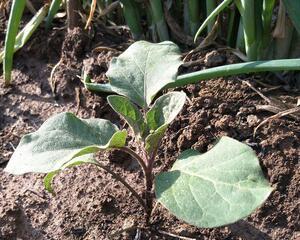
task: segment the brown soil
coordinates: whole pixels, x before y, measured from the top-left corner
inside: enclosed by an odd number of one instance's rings
[[[155,166],[155,173],[168,170],[172,165],[181,151],[191,147],[203,152],[207,151],[218,137],[228,135],[246,143],[256,150],[266,176],[275,190],[266,202],[248,218],[230,226],[212,229],[201,229],[190,226],[172,216],[160,205],[156,207],[151,220],[151,228],[145,225],[143,211],[134,197],[119,183],[108,174],[90,165],[75,167],[59,174],[54,180],[55,196],[44,191],[42,174],[27,174],[20,176],[13,176],[3,172],[5,165],[19,141],[21,136],[38,128],[47,118],[56,113],[64,111],[74,112],[81,118],[95,117],[109,119],[121,127],[125,123],[109,108],[104,96],[93,94],[84,89],[77,75],[81,74],[83,65],[98,82],[106,81],[105,76],[109,60],[126,48],[128,44],[127,37],[119,33],[97,31],[92,39],[76,29],[66,37],[61,29],[46,33],[40,30],[25,47],[16,55],[13,74],[13,86],[9,88],[0,88],[0,165],[0,239],[40,240],[107,239],[116,232],[114,239],[179,239],[171,234],[197,239],[267,239],[278,240],[299,239],[300,235],[300,185],[299,157],[300,153],[300,121],[288,118],[277,119],[261,127],[254,138],[253,130],[260,122],[272,114],[265,111],[257,111],[256,105],[267,104],[247,85],[237,78],[217,79],[205,81],[199,84],[182,88],[188,95],[190,100],[186,104],[184,110],[170,126],[159,150]],[[141,170],[137,164],[127,156],[122,156],[116,152],[110,152],[97,157],[123,177],[142,195],[143,189],[143,178]],[[274,90],[262,86],[261,91],[286,103],[295,103],[296,95],[281,88]],[[218,60],[222,65],[233,60],[223,54]],[[51,69],[61,59],[61,63],[56,69],[53,79],[49,81]],[[206,62],[193,68],[203,68]],[[123,229],[130,229],[122,233],[117,232]],[[96,46],[101,46],[98,50],[92,51]],[[194,58],[201,58],[195,54]],[[216,61],[209,63],[216,65]]]

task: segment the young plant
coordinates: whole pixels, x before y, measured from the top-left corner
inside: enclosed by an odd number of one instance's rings
[[[113,59],[107,74],[110,80],[110,88],[119,95],[108,96],[108,101],[111,107],[125,119],[134,134],[137,147],[136,151],[126,146],[127,131],[119,129],[108,120],[100,119],[80,119],[70,113],[61,113],[47,120],[38,131],[24,136],[4,171],[15,174],[21,174],[29,172],[48,173],[44,181],[47,189],[53,191],[51,184],[53,177],[60,171],[68,167],[85,163],[93,164],[109,172],[129,189],[145,209],[147,220],[150,219],[153,206],[153,190],[158,201],[177,217],[189,223],[199,227],[215,227],[231,223],[245,217],[265,201],[272,190],[263,175],[257,158],[253,150],[248,146],[228,137],[222,137],[211,150],[203,154],[191,149],[181,153],[170,171],[153,176],[153,168],[161,141],[169,125],[176,117],[184,105],[186,96],[184,92],[170,92],[161,96],[152,103],[160,90],[166,85],[176,80],[178,68],[181,63],[179,50],[177,46],[170,42],[155,44],[142,41],[134,44],[126,51],[117,58]],[[106,166],[92,157],[95,152],[110,149],[118,149],[127,153],[140,164],[145,178],[145,193],[143,198],[122,178],[114,173]]]

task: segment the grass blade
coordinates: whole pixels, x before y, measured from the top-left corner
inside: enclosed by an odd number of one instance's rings
[[[130,28],[133,38],[136,40],[140,39],[142,36],[143,35],[142,30],[140,23],[140,16],[138,11],[137,10],[137,6],[135,2],[136,1],[128,0],[121,0],[124,17],[129,28]]]
[[[239,19],[237,16],[237,14],[236,7],[233,5],[228,8],[228,25],[226,41],[228,46],[233,47],[235,47],[235,41],[237,36],[238,35],[234,33],[236,33],[238,29]]]
[[[299,12],[300,8],[300,1],[298,0],[284,0],[283,3],[285,4],[288,14],[292,21],[299,34],[300,34],[300,16]]]
[[[169,88],[180,87],[189,84],[193,84],[203,80],[234,75],[254,73],[260,72],[277,71],[283,71],[300,70],[300,59],[286,59],[282,60],[258,61],[243,63],[233,64],[217,67],[199,71],[178,76],[176,81],[167,85],[165,88]]]
[[[294,58],[300,58],[300,34],[296,31],[294,31],[293,37],[290,50],[289,57]]]
[[[245,47],[247,56],[250,61],[256,60],[257,58],[256,31],[256,23],[255,4],[255,0],[240,0],[240,4],[238,4],[238,7],[242,18],[244,30]]]
[[[259,52],[261,52],[263,58],[266,58],[267,53],[269,49],[268,46],[270,45],[271,41],[272,34],[271,29],[272,20],[273,12],[275,4],[275,0],[263,0],[262,13],[262,37],[260,45],[258,49]]]
[[[169,40],[169,35],[167,26],[164,18],[164,14],[161,0],[151,0],[150,3],[151,10],[152,14],[152,19],[154,24],[155,24],[159,38],[160,41],[164,41]]]
[[[240,50],[241,52],[245,52],[245,42],[244,38],[243,23],[241,19],[240,18],[239,25],[237,35],[236,44],[236,48]]]
[[[206,0],[206,16],[208,16],[213,12],[217,5],[216,0]],[[207,30],[208,34],[212,29],[215,21],[215,18],[213,18],[209,20],[207,26]]]
[[[13,53],[17,51],[24,46],[31,36],[35,31],[40,24],[42,22],[46,15],[48,10],[48,5],[46,5],[40,9],[36,14],[26,25],[18,34],[16,38],[14,46]],[[0,64],[1,64],[4,58],[5,51],[2,51],[0,54]]]
[[[3,74],[4,72],[5,85],[7,86],[10,84],[11,80],[11,73],[13,62],[14,47],[17,33],[24,9],[26,4],[26,0],[13,0],[10,14],[8,24],[6,36],[5,41],[4,53]]]
[[[46,29],[49,30],[52,24],[54,17],[58,11],[61,5],[62,1],[63,0],[53,0],[51,3],[49,10],[48,15],[46,19]]]
[[[196,42],[197,39],[200,34],[209,23],[212,19],[213,19],[225,8],[234,0],[225,0],[220,4],[219,4],[217,8],[215,8],[213,12],[208,16],[198,30],[194,38],[194,42]]]
[[[192,36],[196,33],[198,28],[199,28],[200,24],[200,15],[201,17],[200,10],[200,1],[198,0],[189,0],[188,4],[189,12],[189,20],[190,18],[189,24],[190,32],[192,35]]]

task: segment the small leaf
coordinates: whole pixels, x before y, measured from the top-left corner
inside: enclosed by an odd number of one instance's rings
[[[169,83],[174,82],[177,76],[178,68],[182,63],[180,59],[181,56],[180,51],[177,45],[171,42],[151,43],[144,41],[138,41],[133,44],[124,52],[118,57],[112,59],[107,75],[110,81],[112,91],[125,96],[138,105],[144,108],[149,106],[152,100],[161,89]]]
[[[186,94],[183,92],[171,92],[164,95],[157,99],[149,111],[147,112],[146,117],[147,124],[150,130],[155,130],[164,125],[170,124],[176,117],[181,110],[184,105],[186,97]]]
[[[148,128],[154,132],[149,134],[146,139],[146,148],[147,152],[151,154],[156,149],[168,126],[176,117],[181,110],[185,103],[186,95],[184,92],[171,92],[162,96],[156,100],[151,109],[147,112],[146,116],[146,120]]]
[[[25,135],[21,140],[17,148],[4,171],[15,174],[21,174],[31,172],[48,173],[60,169],[62,165],[68,162],[74,158],[108,148],[117,147],[121,147],[125,145],[126,137],[126,131],[118,131],[118,128],[108,120],[100,119],[81,120],[71,113],[62,113],[48,119],[40,128],[39,130],[33,133]]]
[[[177,217],[185,221],[190,224],[200,227],[206,227],[210,228],[232,223],[247,216],[266,200],[272,190],[268,183],[265,179],[260,167],[259,162],[253,150],[246,145],[228,137],[222,137],[215,147],[203,155],[194,150],[188,150],[183,152],[172,168],[170,172],[162,173],[155,177],[155,190],[158,200]]]
[[[88,72],[84,71],[82,73],[81,80],[87,90],[97,92],[103,93],[107,93],[111,94],[114,93],[111,88],[110,84],[108,83],[103,83],[101,84],[92,82],[91,77],[86,73]],[[0,55],[0,62],[1,60],[1,53]]]
[[[160,141],[163,137],[166,130],[168,126],[169,125],[164,125],[162,126],[154,131],[154,132],[148,135],[145,140],[145,147],[148,154],[151,155],[156,151],[160,142]]]
[[[60,171],[61,170],[58,170],[51,172],[47,174],[44,178],[44,186],[47,191],[52,194],[54,194],[54,190],[52,186],[52,183],[54,178]]]
[[[144,119],[141,113],[137,107],[127,98],[122,96],[112,95],[114,96],[109,96],[107,99],[110,106],[118,113],[122,116],[133,130],[135,135],[138,136],[143,136],[146,130],[146,125],[145,127]]]
[[[46,190],[50,193],[55,195],[54,188],[53,190],[52,184],[54,177],[58,174],[63,170],[71,167],[89,163],[93,164],[97,164],[97,163],[93,158],[93,154],[89,154],[85,155],[78,157],[75,158],[65,164],[58,170],[53,171],[48,173],[44,178],[44,186]]]

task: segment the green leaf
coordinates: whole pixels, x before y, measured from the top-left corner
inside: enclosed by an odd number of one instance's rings
[[[162,96],[156,100],[151,109],[147,112],[146,117],[147,126],[152,133],[147,136],[146,141],[146,149],[148,153],[152,152],[156,149],[168,126],[176,117],[181,110],[185,103],[186,95],[184,92],[171,92]]]
[[[149,111],[147,112],[146,117],[147,124],[150,130],[155,130],[164,125],[169,124],[173,121],[181,110],[184,105],[186,98],[186,94],[183,92],[170,92],[166,94],[157,99]]]
[[[81,80],[87,90],[96,92],[105,93],[110,93],[108,94],[116,93],[111,89],[111,85],[109,83],[105,83],[101,84],[92,82],[91,77],[86,73],[88,72],[84,71],[82,73]],[[0,56],[1,57],[1,54]],[[1,61],[1,58],[0,59]]]
[[[144,119],[141,113],[137,107],[127,98],[122,96],[112,95],[114,96],[108,96],[107,100],[109,104],[113,109],[115,111],[121,115],[123,117],[133,130],[135,135],[138,136],[144,136],[144,134],[147,130],[144,121]]]
[[[178,46],[171,42],[164,42],[156,44],[143,41],[138,41],[130,46],[129,48],[118,57],[112,59],[107,75],[110,81],[112,91],[125,96],[138,105],[144,108],[148,107],[155,96],[161,89],[169,83],[174,82],[176,79],[178,68],[182,63],[180,59],[181,55]]]
[[[58,170],[53,171],[48,173],[44,178],[44,186],[46,190],[50,193],[55,195],[54,190],[52,186],[53,178],[63,170],[71,167],[89,163],[93,164],[97,164],[97,163],[93,158],[93,154],[86,154],[88,155],[83,155],[79,157],[77,157],[65,164]]]
[[[54,178],[60,171],[61,170],[57,170],[49,173],[45,176],[43,181],[45,189],[49,192],[49,193],[54,194],[54,190],[52,186],[52,183]]]
[[[294,26],[299,34],[300,34],[300,17],[299,13],[300,5],[300,1],[290,0],[284,0],[283,2],[287,10],[288,14],[292,21],[294,25]]]
[[[163,138],[164,134],[167,129],[168,125],[163,125],[152,133],[151,133],[146,137],[145,142],[145,148],[148,154],[151,155],[157,150],[159,144],[161,139]]]
[[[15,174],[21,174],[29,172],[33,172],[48,173],[60,169],[62,165],[79,156],[92,153],[109,148],[118,147],[124,147],[127,135],[126,131],[119,131],[117,127],[107,120],[101,119],[97,119],[81,120],[71,113],[61,113],[50,118],[41,126],[39,130],[33,133],[25,135],[21,140],[17,148],[4,171]]]
[[[158,200],[177,217],[195,226],[208,228],[220,226],[232,223],[247,216],[264,202],[272,191],[262,172],[257,158],[253,150],[246,145],[228,137],[222,137],[215,147],[203,155],[194,150],[188,150],[183,152],[172,168],[170,172],[162,173],[155,177],[155,190]]]

